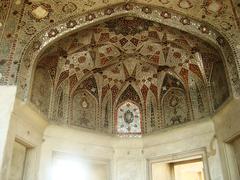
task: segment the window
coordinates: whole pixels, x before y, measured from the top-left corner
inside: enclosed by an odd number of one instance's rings
[[[141,115],[140,110],[138,106],[131,102],[127,101],[128,102],[125,102],[117,108],[117,133],[120,135],[141,135]]]
[[[51,180],[108,180],[109,176],[109,171],[108,162],[98,160],[94,160],[82,158],[62,153],[57,153],[57,152],[54,154],[52,172],[52,176]]]

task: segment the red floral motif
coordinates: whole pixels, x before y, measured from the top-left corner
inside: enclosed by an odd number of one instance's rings
[[[141,92],[143,96],[144,101],[146,102],[148,91],[149,90],[147,86],[144,84],[141,89]]]
[[[107,63],[109,61],[108,58],[104,57],[105,58],[101,58],[101,65],[103,65]]]
[[[100,37],[98,41],[100,43],[104,42],[109,41],[109,33],[101,33]]]
[[[76,74],[74,74],[69,77],[70,83],[70,92],[71,92],[73,88],[76,84],[78,81]]]
[[[189,69],[194,73],[203,81],[203,77],[201,72],[198,66],[194,64],[189,64]]]
[[[121,38],[123,39],[119,39],[121,40],[119,41],[121,45],[122,46],[127,45],[125,44],[129,41],[125,38]]]
[[[151,83],[150,88],[150,89],[155,96],[156,100],[158,99],[158,89],[156,85],[155,87],[155,85]]]
[[[188,70],[184,68],[182,68],[179,74],[180,74],[180,75],[183,79],[186,85],[188,85]]]
[[[102,102],[107,93],[110,88],[109,84],[108,84],[106,85],[102,88],[102,97],[101,100],[102,98]]]
[[[59,77],[56,88],[58,88],[61,83],[67,78],[68,78],[69,74],[69,73],[68,69],[67,71],[62,72]]]
[[[137,92],[135,90],[131,85],[129,85],[124,92],[123,92],[118,101],[118,104],[120,104],[124,102],[125,101],[130,100],[138,104],[139,105],[141,105],[141,101],[139,96]]]
[[[160,59],[158,55],[153,55],[150,59],[152,62],[158,64]]]
[[[111,88],[112,94],[112,102],[115,102],[117,96],[119,91],[118,87],[115,85]]]
[[[138,39],[134,38],[133,37],[130,41],[136,46],[138,45],[139,41]]]

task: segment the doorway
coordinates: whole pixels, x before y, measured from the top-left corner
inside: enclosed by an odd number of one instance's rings
[[[184,158],[178,157],[180,158],[175,159],[171,157],[172,158],[165,158],[158,160],[154,160],[150,161],[149,166],[150,164],[150,174],[151,180],[157,180],[161,179],[168,180],[208,180],[206,171],[207,167],[205,169],[206,164],[201,155],[197,156],[195,156]]]
[[[24,176],[25,165],[26,159],[28,148],[24,145],[16,141],[14,141],[13,148],[12,156],[11,161],[10,171],[9,178],[7,179],[12,180],[23,180]]]

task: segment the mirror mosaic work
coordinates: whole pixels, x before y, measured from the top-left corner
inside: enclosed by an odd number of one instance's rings
[[[51,122],[68,126],[79,127],[111,134],[126,135],[144,135],[161,129],[206,117],[213,113],[227,100],[230,95],[222,57],[213,46],[202,40],[185,32],[161,24],[135,17],[126,16],[106,21],[71,34],[59,40],[46,49],[38,61],[32,86],[31,101]]]

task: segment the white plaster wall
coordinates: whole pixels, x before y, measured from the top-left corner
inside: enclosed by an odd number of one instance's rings
[[[77,129],[72,129],[65,127],[60,127],[52,125],[47,128],[44,135],[44,142],[42,146],[39,176],[39,180],[51,180],[51,164],[54,152],[61,152],[78,156],[99,160],[108,160],[111,171],[111,179],[116,180],[149,180],[148,173],[148,162],[158,158],[162,159],[166,158],[168,161],[179,156],[190,153],[191,156],[194,151],[206,152],[206,157],[207,161],[206,166],[210,164],[210,179],[215,180],[223,180],[220,163],[219,154],[217,148],[217,143],[214,139],[214,135],[215,135],[213,122],[210,119],[194,122],[175,128],[170,129],[151,135],[140,138],[127,139],[89,132]]]
[[[55,126],[52,125],[47,128],[45,132],[44,139],[44,143],[42,144],[41,155],[40,167],[39,176],[39,180],[51,180],[51,173],[52,163],[54,152],[60,152],[78,156],[90,158],[90,159],[103,160],[107,161],[111,164],[111,159],[113,159],[113,155],[114,151],[111,145],[112,138],[110,136],[90,133],[88,132],[83,132],[79,130]]]
[[[8,139],[8,130],[10,126],[10,121],[12,109],[13,109],[14,101],[16,93],[16,87],[10,86],[0,86],[0,179],[4,179],[6,177],[8,165],[8,160],[10,156],[7,154],[8,150],[8,148],[6,147]]]
[[[233,99],[223,106],[222,108],[213,118],[215,126],[217,138],[219,146],[219,151],[221,155],[221,160],[223,168],[222,168],[224,176],[224,179],[229,180],[239,180],[240,178],[239,171],[235,162],[236,161],[234,153],[231,146],[232,146],[231,142],[238,136],[240,135],[240,99]]]
[[[230,141],[235,137],[240,134],[240,99],[233,99],[224,106],[213,118],[213,119],[215,123],[216,131],[219,139],[226,142]]]
[[[11,164],[10,168],[11,167],[9,176],[9,180],[22,180],[24,170],[24,166],[27,150],[27,148],[23,145],[17,142],[14,142],[12,157]]]
[[[232,144],[233,144],[233,149],[236,155],[236,157],[235,155],[236,159],[238,166],[238,170],[240,170],[240,137],[239,137],[235,139]]]
[[[12,156],[13,150],[13,145],[16,139],[27,147],[28,147],[26,161],[25,171],[24,176],[24,180],[32,180],[37,179],[39,164],[40,153],[40,149],[42,141],[43,133],[47,124],[47,123],[41,115],[32,110],[30,106],[24,103],[17,99],[15,99],[14,106],[10,122],[10,126],[8,132],[8,136],[7,143],[5,147],[7,149],[5,153],[6,164],[5,176],[0,180],[8,180],[9,173],[11,170],[10,164]]]

